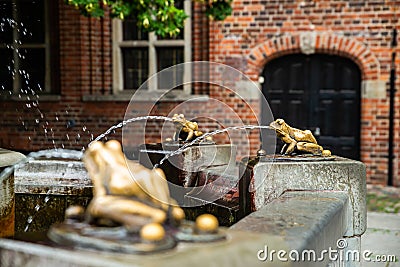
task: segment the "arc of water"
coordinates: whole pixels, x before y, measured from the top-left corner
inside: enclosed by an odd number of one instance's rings
[[[103,138],[114,130],[122,127],[129,123],[130,123],[142,120],[162,120],[166,121],[173,122],[172,118],[167,117],[163,116],[152,116],[148,115],[150,116],[145,116],[130,118],[132,119],[125,120],[111,127],[105,132],[102,134],[98,136],[91,142],[90,142],[88,146],[89,146],[94,142],[98,141]]]
[[[196,143],[201,141],[207,137],[226,132],[232,130],[242,130],[247,129],[251,130],[256,129],[271,129],[270,126],[258,125],[244,125],[240,126],[233,126],[222,129],[217,130],[207,133],[204,134],[198,137],[192,141],[183,145],[183,146],[176,150],[169,153],[162,158],[158,164],[155,164],[153,168],[156,168],[163,164],[167,159],[175,155],[181,154],[182,153],[188,149],[188,148]]]
[[[74,150],[64,149],[49,149],[47,150],[42,150],[34,152],[29,153],[26,158],[23,159],[17,163],[11,166],[4,169],[0,174],[0,181],[11,175],[15,168],[22,166],[31,160],[41,157],[52,158],[59,157],[57,158],[74,159],[81,160],[83,156],[83,152]],[[110,133],[115,129],[120,128],[129,123],[142,120],[162,120],[172,122],[172,118],[167,117],[163,116],[142,116],[140,117],[135,117],[128,120],[123,121],[118,124],[111,127],[105,132],[97,137],[96,139],[89,144],[89,146],[94,142],[101,139]]]

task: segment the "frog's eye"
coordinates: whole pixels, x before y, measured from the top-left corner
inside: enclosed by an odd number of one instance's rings
[[[284,120],[282,119],[278,119],[277,122],[280,126],[281,125],[284,123]]]

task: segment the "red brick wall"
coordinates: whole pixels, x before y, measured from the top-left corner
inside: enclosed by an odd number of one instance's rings
[[[400,31],[399,12],[393,7],[400,6],[400,1],[335,1],[321,0],[317,1],[263,0],[233,0],[233,15],[222,22],[209,21],[204,16],[204,10],[198,3],[194,3],[193,22],[193,60],[207,60],[223,63],[234,67],[243,72],[256,82],[264,66],[273,58],[292,53],[299,53],[299,33],[307,31],[315,31],[317,38],[316,52],[340,55],[354,60],[362,70],[362,80],[384,80],[388,89],[390,65],[390,33],[395,26]],[[87,145],[89,141],[123,119],[128,103],[127,101],[81,101],[84,95],[112,95],[112,57],[111,20],[107,17],[103,19],[90,19],[80,16],[76,10],[60,1],[60,84],[61,100],[55,101],[39,100],[38,107],[26,106],[33,101],[0,101],[0,146],[11,149],[31,151],[45,148],[60,147],[79,149]],[[361,137],[361,160],[366,163],[368,182],[385,184],[387,179],[388,121],[388,93],[385,99],[362,98]],[[243,121],[228,117],[214,102],[199,102],[186,106],[183,112],[192,116],[198,116],[203,131],[213,130],[219,127],[215,120],[224,125],[245,124],[255,124],[256,119],[250,108],[238,97],[218,86],[210,86],[199,83],[192,88],[195,94],[207,94],[210,98],[219,100],[238,113]],[[396,96],[395,133],[395,168],[394,173],[396,185],[400,185],[399,97],[397,92]],[[146,128],[146,140],[152,142],[160,140],[160,125],[152,122]],[[153,113],[159,115],[168,115],[177,102],[163,102],[154,108]],[[251,131],[250,136],[252,155],[260,147],[258,131]],[[131,116],[142,115],[141,110],[146,103],[136,103]],[[400,45],[397,49],[397,76],[400,77]],[[259,113],[258,102],[254,100],[248,100],[255,112]],[[240,141],[238,145],[242,152],[246,152],[245,141]],[[226,136],[217,136],[216,140],[221,143],[228,141]],[[121,131],[117,130],[110,138],[121,138]],[[201,114],[214,113],[214,118],[203,118]],[[400,89],[400,78],[396,80],[396,86]],[[240,137],[244,133],[238,132],[232,134]],[[73,127],[66,126],[72,123]]]
[[[126,102],[116,102],[112,101],[105,104],[101,102],[82,102],[82,96],[90,94],[98,94],[105,95],[110,94],[112,81],[111,32],[111,20],[107,17],[103,19],[91,19],[80,16],[76,10],[60,1],[59,6],[60,78],[60,100],[47,101],[43,96],[34,107],[25,95],[18,101],[0,101],[1,113],[1,128],[4,129],[0,135],[0,146],[11,149],[29,151],[58,147],[80,149],[87,145],[90,140],[106,130],[112,125],[122,120],[127,104]]]
[[[333,54],[350,58],[360,66],[363,81],[383,80],[389,89],[389,78],[391,51],[390,47],[391,33],[394,26],[400,31],[400,10],[395,8],[400,6],[400,1],[329,1],[325,0],[313,1],[258,1],[236,0],[233,5],[234,9],[233,15],[223,22],[215,22],[210,25],[210,60],[229,64],[233,61],[247,60],[247,65],[243,71],[256,81],[263,68],[271,59],[293,53],[300,53],[299,36],[300,32],[316,32],[316,41],[315,52]],[[387,177],[388,147],[388,125],[389,93],[384,99],[362,98],[361,135],[361,157],[367,168],[367,178],[370,183],[376,183],[385,184]],[[400,186],[399,137],[399,98],[397,92],[395,103],[395,112],[394,176],[396,185]],[[398,77],[400,74],[400,60],[398,55],[396,62]],[[400,86],[400,79],[396,80],[396,88]],[[400,44],[397,48],[397,55],[400,51]]]

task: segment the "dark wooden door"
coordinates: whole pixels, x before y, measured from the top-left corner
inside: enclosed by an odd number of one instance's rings
[[[263,91],[275,118],[283,118],[290,125],[297,128],[312,130],[319,142],[325,149],[329,149],[336,155],[354,159],[360,159],[360,98],[361,72],[357,65],[349,59],[337,56],[318,54],[307,55],[301,54],[293,54],[275,59],[266,65],[263,74],[264,78]],[[264,120],[264,124],[270,123]]]

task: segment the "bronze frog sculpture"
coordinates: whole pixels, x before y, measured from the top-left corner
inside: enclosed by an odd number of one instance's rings
[[[278,119],[270,123],[269,127],[275,131],[278,137],[285,143],[281,150],[281,154],[292,155],[297,152],[304,153],[308,153],[314,155],[319,155],[327,157],[327,156],[331,156],[331,152],[328,150],[324,150],[322,146],[318,145],[317,141],[310,130],[302,130],[294,128],[290,126],[282,119]]]
[[[91,144],[85,153],[83,159],[93,184],[93,197],[86,210],[80,206],[70,206],[65,213],[66,220],[62,223],[52,225],[47,235],[54,243],[80,248],[97,249],[95,250],[135,254],[144,254],[171,249],[176,246],[178,241],[187,242],[210,242],[225,239],[225,234],[219,230],[218,220],[214,215],[206,214],[197,217],[195,223],[185,221],[185,213],[170,196],[167,180],[162,170],[157,168],[149,169],[138,163],[127,159],[123,154],[121,145],[118,141],[112,140],[104,144],[98,141]]]
[[[174,200],[170,198],[167,181],[163,171],[159,169],[150,170],[138,163],[126,159],[122,151],[121,145],[118,141],[112,140],[104,144],[101,142],[96,142],[91,145],[85,153],[83,160],[93,183],[93,198],[86,210],[85,215],[85,219],[91,224],[107,226],[122,225],[131,232],[138,232],[147,225],[156,224],[159,230],[162,224],[167,222],[177,224],[184,219],[185,215],[182,209],[176,205]],[[77,217],[72,208],[67,215],[71,217]]]
[[[190,121],[186,120],[186,119],[183,114],[174,114],[172,118],[173,121],[176,129],[173,139],[176,141],[182,140],[183,141],[191,141],[197,137],[198,137],[204,134],[200,131],[199,131],[197,122]]]

